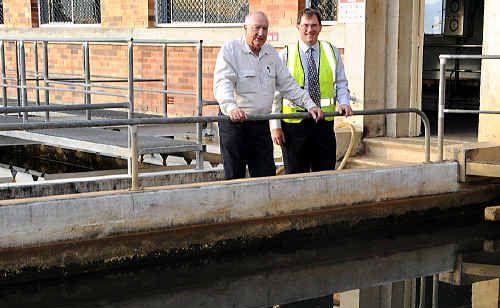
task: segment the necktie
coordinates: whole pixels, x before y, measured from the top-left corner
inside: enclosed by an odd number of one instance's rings
[[[313,54],[314,50],[311,46],[306,52],[307,56],[307,60],[308,82],[308,88],[309,94],[314,103],[319,107],[321,106],[320,101],[320,95],[319,82],[318,73],[316,65]]]

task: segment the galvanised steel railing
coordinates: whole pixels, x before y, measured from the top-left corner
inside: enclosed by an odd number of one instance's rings
[[[1,72],[4,107],[0,107],[0,113],[23,113],[23,123],[0,124],[0,131],[59,128],[92,127],[99,127],[128,125],[128,141],[129,154],[128,173],[132,180],[131,189],[136,190],[140,188],[138,177],[137,125],[195,123],[197,128],[197,142],[202,145],[202,124],[211,122],[226,121],[230,119],[226,116],[202,116],[203,106],[213,104],[202,99],[202,48],[203,41],[183,40],[158,40],[123,38],[61,38],[57,39],[27,38],[20,39],[5,37],[0,37],[0,57],[2,61]],[[89,43],[96,44],[126,44],[128,48],[128,72],[126,80],[127,87],[93,84],[90,72],[89,55]],[[184,91],[167,89],[167,56],[166,47],[170,44],[195,44],[197,51],[197,82],[195,91]],[[150,79],[135,79],[133,63],[134,57],[134,47],[138,44],[163,46],[163,78],[154,81],[163,81],[162,90],[136,87],[134,82],[144,82]],[[49,78],[48,64],[49,60],[48,43],[53,44],[66,44],[70,43],[81,44],[83,49],[82,55],[83,73],[81,78],[71,78],[54,80]],[[164,113],[162,118],[134,118],[134,91],[141,91],[155,93],[163,93]],[[195,117],[181,117],[169,118],[167,111],[167,97],[169,93],[188,95],[196,95],[197,107]],[[43,71],[41,79],[38,73],[38,57],[35,57],[35,76],[32,80],[36,81],[35,86],[27,86],[25,53],[24,44],[29,41],[33,42],[36,47],[41,41],[43,50]],[[421,110],[413,108],[404,109],[385,109],[361,111],[355,111],[353,115],[373,115],[407,113],[415,113],[421,116],[425,129],[425,162],[430,162],[430,126],[428,118]],[[73,105],[50,105],[50,91],[67,91],[85,94],[83,104]],[[109,108],[128,108],[128,119],[91,120],[91,110],[104,109]],[[12,41],[16,43],[16,72],[16,78],[7,78],[5,63],[5,41]],[[76,120],[50,121],[49,111],[68,111],[71,110],[86,110],[86,120]],[[295,114],[272,114],[248,116],[248,121],[293,118],[310,118],[309,113],[297,113]],[[126,98],[127,102],[119,103],[91,104],[90,94],[114,96]],[[18,94],[18,106],[8,106],[6,90],[8,86],[20,90]],[[45,111],[45,121],[35,122],[28,121],[28,112],[42,112]],[[27,89],[36,89],[36,106],[27,106]],[[199,150],[196,153],[197,169],[203,169],[203,150]],[[109,89],[127,91],[126,94],[112,92],[91,90],[92,88]],[[70,89],[51,86],[49,84],[58,84],[82,87],[80,89]],[[46,105],[40,105],[39,90],[44,90]],[[325,113],[325,116],[340,116],[338,112]],[[16,85],[7,84],[7,80],[16,80]],[[110,80],[114,82],[117,78],[113,75]],[[37,85],[43,79],[43,86]],[[37,46],[33,51],[37,54]],[[107,81],[102,78],[101,83]]]
[[[86,120],[91,121],[92,110],[116,108],[128,108],[128,119],[134,118],[135,101],[135,92],[162,93],[163,107],[163,117],[168,118],[168,94],[189,95],[196,97],[196,116],[202,116],[203,109],[202,90],[202,62],[203,40],[167,40],[123,38],[53,38],[25,37],[21,39],[13,37],[0,37],[1,83],[4,107],[0,109],[2,113],[17,113],[22,114],[23,123],[27,121],[29,112],[45,111],[45,121],[50,121],[50,111],[86,110]],[[194,91],[167,89],[167,49],[168,45],[195,45],[197,50],[196,67],[196,87]],[[128,74],[126,78],[117,78],[113,76],[100,75],[100,80],[92,79],[90,68],[90,44],[118,44],[127,45]],[[49,44],[82,44],[82,76],[78,78],[50,78],[49,71]],[[134,48],[137,45],[162,46],[162,78],[134,78]],[[83,104],[73,105],[51,106],[53,108],[43,108],[40,103],[40,90],[44,91],[46,105],[50,107],[50,91],[83,93]],[[14,42],[16,47],[16,78],[7,77],[5,42]],[[27,77],[25,46],[27,42],[33,42],[34,76]],[[110,104],[92,104],[91,94],[97,95],[126,98],[127,102]],[[18,107],[8,107],[7,88],[17,88]],[[137,87],[135,82],[159,82],[163,83],[161,89]],[[39,72],[38,45],[42,43],[43,55],[43,71],[41,77]],[[28,106],[28,89],[35,90],[35,98],[36,106]],[[197,143],[202,144],[202,126],[198,122],[196,126]],[[196,163],[198,168],[203,167],[203,156],[201,151],[196,151]],[[127,82],[127,86],[103,85],[107,82]],[[57,87],[57,85],[77,87],[79,89],[73,89]],[[35,86],[28,86],[26,81],[35,81]],[[8,81],[15,81],[15,84],[9,84]],[[107,89],[116,91],[111,93]],[[39,82],[43,81],[42,87]]]
[[[476,110],[454,109],[445,109],[446,97],[446,64],[448,60],[453,59],[475,59],[479,60],[486,59],[500,59],[500,55],[439,55],[440,63],[440,73],[439,92],[438,115],[438,161],[443,161],[444,155],[444,119],[445,113],[466,114],[500,114],[500,111],[484,110]]]
[[[139,190],[140,188],[138,169],[137,132],[137,125],[166,124],[197,123],[198,125],[205,123],[223,121],[229,121],[229,117],[225,116],[196,116],[194,117],[152,118],[135,118],[123,119],[101,120],[60,121],[44,122],[31,122],[4,124],[0,124],[0,131],[38,129],[67,128],[84,127],[99,127],[127,125],[129,129],[129,135],[130,139],[129,148],[130,153],[129,176],[131,176],[131,190]],[[407,108],[403,109],[384,109],[360,111],[355,111],[352,116],[367,115],[396,114],[403,113],[415,113],[419,115],[424,123],[425,133],[425,163],[430,163],[430,124],[428,118],[420,109],[412,108]],[[280,114],[248,115],[248,121],[279,119],[287,119],[310,118],[310,113],[296,113],[292,114]],[[324,116],[342,116],[337,112],[327,112]],[[40,110],[49,110],[55,106],[40,106]],[[5,111],[1,107],[0,112]]]

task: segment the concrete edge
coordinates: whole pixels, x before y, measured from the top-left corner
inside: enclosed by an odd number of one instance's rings
[[[454,192],[458,191],[456,163],[442,163],[388,168],[364,171],[360,170],[340,172],[332,172],[264,178],[149,188],[138,192],[120,191],[91,193],[67,196],[53,196],[41,198],[6,201],[0,202],[0,247],[21,247],[33,245],[39,245],[61,241],[105,237],[119,234],[185,226],[268,218],[307,211],[312,211],[324,208],[349,208],[356,204]]]

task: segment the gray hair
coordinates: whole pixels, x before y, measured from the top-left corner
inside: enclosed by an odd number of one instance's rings
[[[257,15],[263,16],[269,24],[269,21],[267,16],[264,12],[260,11],[257,11],[255,12],[250,13],[245,17],[245,21],[244,25],[246,26],[250,24],[250,22],[251,18]]]

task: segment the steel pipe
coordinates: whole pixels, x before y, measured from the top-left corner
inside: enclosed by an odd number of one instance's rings
[[[35,85],[35,86],[39,87],[39,72],[38,53],[38,41],[34,41],[33,43],[33,47],[34,67],[34,71],[35,79],[34,77]],[[37,88],[35,94],[35,99],[36,105],[40,105],[40,89]],[[33,79],[29,79],[27,80],[31,80]]]
[[[25,48],[25,46],[24,41],[19,41],[19,49],[18,47],[19,55],[19,68],[20,78],[21,102],[21,106],[26,108],[27,104],[27,94],[26,73]],[[28,119],[28,112],[24,111],[22,116],[23,122],[27,121]]]
[[[88,87],[108,89],[124,90],[122,91],[128,90],[128,86],[122,86],[102,85],[98,85],[93,82],[89,83],[79,82],[69,82],[54,80],[48,80],[49,83],[66,85],[71,86]],[[154,89],[139,87],[134,87],[134,91],[141,92],[157,93],[166,94],[190,95],[196,95],[196,91],[178,90],[162,90]],[[137,81],[134,79],[134,83]]]
[[[438,57],[441,59],[500,59],[500,55],[457,55],[443,54]]]
[[[203,41],[200,40],[197,46],[197,86],[196,90],[197,94],[197,104],[196,115],[201,118],[203,110],[202,85],[203,79],[202,75],[203,51]],[[204,162],[203,155],[202,151],[196,151],[196,169],[203,169]],[[202,135],[202,123],[197,122],[196,126],[197,140],[198,144],[203,144]]]
[[[168,52],[166,43],[162,47],[163,70],[163,78],[162,82],[163,90],[163,115],[164,117],[168,117],[168,94],[164,91],[167,91],[168,85],[168,79],[167,58],[167,52]]]
[[[22,40],[27,41],[41,41],[39,40],[46,41],[52,43],[82,43],[86,41],[91,42],[100,43],[126,43],[130,41],[130,37],[124,38],[64,38],[42,37],[29,37],[27,36],[22,38]],[[18,37],[0,36],[0,40],[7,41],[17,41],[21,39]]]
[[[128,43],[128,95],[127,95],[129,102],[128,116],[128,120],[132,120],[134,116],[134,65],[134,53],[133,55],[134,43],[132,39]],[[129,134],[128,135],[128,148],[131,153],[133,152],[132,146],[133,148],[132,132],[133,128],[130,124],[128,127]],[[134,163],[133,159],[131,155],[128,160],[127,164],[128,168],[128,174],[133,177],[133,173]]]
[[[439,162],[443,161],[443,151],[444,137],[443,139],[444,133],[444,112],[445,106],[446,84],[445,69],[447,61],[447,58],[440,56],[440,80],[439,84],[438,113],[438,160]]]
[[[1,67],[2,85],[5,84],[7,79],[6,74],[5,55],[5,49],[4,42],[0,40],[0,53]],[[8,106],[7,88],[6,86],[2,86],[2,92],[4,107]]]
[[[445,125],[444,121],[445,113],[452,113],[489,114],[498,114],[498,111],[481,111],[483,110],[475,111],[467,110],[447,109],[445,108],[446,92],[446,76],[445,76],[447,60],[474,59],[480,60],[485,59],[500,59],[500,55],[457,55],[443,54],[439,56],[440,61],[439,86],[438,115],[438,160],[439,162],[443,161],[444,157],[444,135]]]
[[[50,95],[48,87],[49,86],[48,81],[49,77],[49,73],[48,56],[49,56],[48,51],[48,45],[47,41],[42,41],[43,55],[44,62],[43,71],[44,86],[46,87],[44,92],[45,96],[45,105],[50,105]],[[50,115],[48,110],[45,115],[45,120],[48,121],[50,120]]]
[[[457,114],[500,114],[500,111],[486,110],[470,110],[452,109],[444,109],[445,114],[446,113]]]
[[[155,45],[166,44],[189,44],[193,45],[199,43],[199,40],[169,40],[147,39],[134,39],[131,37],[121,37],[99,38],[90,38],[86,37],[80,38],[69,38],[37,37],[31,37],[27,36],[22,38],[22,40],[27,41],[35,41],[39,40],[50,41],[50,43],[81,43],[85,42],[94,43],[119,43],[126,44],[133,40],[138,44],[151,44]],[[18,37],[6,36],[0,36],[0,40],[5,41],[17,41],[21,39]]]
[[[67,111],[90,110],[107,109],[128,108],[129,104],[128,101],[124,103],[108,103],[89,105],[85,104],[67,105],[47,105],[19,107],[15,106],[11,107],[0,107],[0,113],[6,113],[31,112],[54,111]]]
[[[129,126],[130,144],[130,155],[129,159],[131,162],[131,168],[130,172],[131,180],[131,191],[138,191],[140,188],[139,178],[138,153],[137,129],[137,126],[131,125]]]
[[[136,125],[163,124],[205,123],[223,121],[229,121],[229,116],[202,116],[200,117],[185,117],[153,118],[140,118],[84,121],[78,120],[50,122],[36,122],[20,123],[0,124],[0,131],[17,130],[42,129],[63,128],[88,127],[100,127],[113,126]],[[426,115],[420,110],[416,108],[403,108],[399,109],[380,109],[361,111],[354,111],[352,116],[367,115],[393,114],[408,113],[415,113],[419,115],[424,123],[425,135],[425,162],[430,162],[430,122]],[[298,119],[311,118],[310,113],[283,114],[248,115],[248,121],[266,120],[275,119]],[[337,112],[326,112],[325,116],[329,117],[334,116],[342,116]]]
[[[5,86],[15,88],[37,89],[47,89],[55,91],[66,92],[82,93],[86,93],[98,95],[108,96],[121,97],[128,98],[128,95],[122,94],[111,93],[109,92],[95,91],[91,90],[91,91],[61,88],[49,87],[41,86],[43,87],[29,86],[17,86],[6,84],[2,84]]]
[[[82,46],[83,66],[83,77],[85,81],[86,85],[90,83],[90,63],[89,44],[88,42],[84,42]],[[90,106],[91,102],[91,94],[87,92],[86,94],[85,92],[84,103]],[[86,116],[87,120],[91,120],[91,113],[90,109],[86,109]],[[84,86],[86,91],[90,91],[92,89],[88,86]]]
[[[15,49],[16,69],[16,85],[18,86],[16,90],[17,94],[17,105],[20,106],[21,106],[21,91],[19,85],[20,87],[20,77],[19,58],[19,52],[18,41],[16,41],[15,44]],[[21,113],[17,116],[21,117]]]

